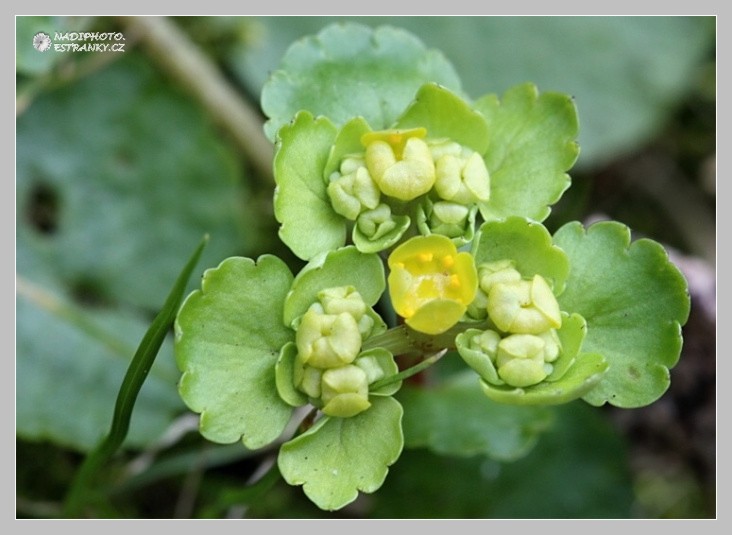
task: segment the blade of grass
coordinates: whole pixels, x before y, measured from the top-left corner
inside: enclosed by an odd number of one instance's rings
[[[92,478],[100,467],[119,449],[127,435],[131,416],[139,392],[166,336],[172,327],[190,277],[208,240],[208,235],[204,237],[180,273],[164,304],[143,337],[129,366],[119,391],[109,433],[87,456],[78,471],[66,497],[63,513],[65,518],[75,518],[80,515],[90,488]]]

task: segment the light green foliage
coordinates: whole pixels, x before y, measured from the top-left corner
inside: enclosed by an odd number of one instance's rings
[[[360,24],[330,25],[315,36],[309,36],[293,44],[281,59],[280,68],[274,72],[262,90],[262,108],[269,119],[264,128],[270,139],[300,110],[308,110],[315,115],[327,116],[337,125],[341,126],[354,117],[361,116],[375,129],[383,129],[392,124],[420,86],[426,82],[436,82],[454,90],[459,90],[459,80],[452,66],[440,52],[426,49],[422,43],[411,34],[398,28],[383,27],[374,31]]]
[[[372,493],[381,486],[388,472],[388,467],[396,461],[402,451],[403,435],[401,425],[403,410],[400,404],[391,397],[374,398],[370,409],[352,418],[323,418],[308,431],[286,443],[280,449],[278,464],[284,478],[290,485],[303,485],[304,492],[319,508],[326,510],[340,509],[357,498],[359,492]]]
[[[309,259],[321,252],[345,245],[346,225],[342,218],[332,208],[327,193],[327,187],[323,174],[329,150],[336,136],[336,127],[325,117],[314,119],[311,113],[303,111],[297,115],[292,123],[284,127],[278,132],[277,149],[274,161],[274,169],[277,186],[274,198],[275,217],[281,224],[279,236],[300,258]]]
[[[489,140],[485,160],[491,176],[491,199],[480,204],[482,216],[488,220],[518,215],[542,221],[550,214],[550,208],[570,185],[570,178],[566,173],[576,161],[579,151],[576,139],[579,130],[577,114],[574,101],[567,94],[553,93],[540,93],[534,84],[524,84],[509,89],[499,98],[495,95],[487,95],[476,101],[476,108],[484,114],[489,127]]]
[[[241,440],[248,448],[258,448],[275,440],[290,419],[291,409],[279,396],[276,389],[274,367],[281,347],[294,338],[294,333],[282,323],[282,310],[284,298],[290,287],[292,276],[286,265],[276,257],[266,255],[255,262],[249,259],[233,257],[226,260],[217,268],[205,271],[201,289],[189,295],[182,307],[176,322],[176,359],[183,374],[178,385],[181,397],[192,410],[201,414],[200,432],[211,441],[229,443]]]
[[[631,242],[630,230],[618,222],[601,222],[584,229],[580,223],[568,223],[556,233],[554,240],[567,254],[572,265],[565,292],[558,297],[562,308],[580,313],[586,319],[588,330],[583,350],[600,353],[606,357],[610,368],[602,383],[583,398],[593,405],[610,404],[626,408],[644,406],[658,399],[670,385],[669,371],[678,361],[682,344],[681,327],[688,318],[690,303],[685,279],[677,267],[670,262],[664,248],[652,240],[642,239]]]
[[[377,256],[370,254],[364,254],[351,246],[332,251],[318,256],[306,265],[296,276],[284,304],[284,311],[283,320],[286,325],[292,325],[295,320],[307,311],[311,304],[317,299],[318,293],[328,288],[351,286],[357,290],[366,306],[371,307],[378,301],[385,288],[384,266]]]

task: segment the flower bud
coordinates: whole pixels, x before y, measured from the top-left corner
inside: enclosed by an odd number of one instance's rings
[[[375,324],[374,318],[369,315],[369,309],[365,303],[360,293],[352,286],[339,287],[331,288],[321,291],[318,295],[319,302],[311,305],[311,308],[322,310],[323,313],[330,314],[348,313],[356,320],[362,339],[366,338],[371,334]]]
[[[544,356],[545,341],[538,336],[527,334],[514,334],[502,339],[498,345],[496,363],[499,377],[509,385],[516,387],[526,387],[543,381],[552,370],[551,365],[545,363]]]
[[[467,205],[488,200],[490,195],[490,186],[489,173],[482,158],[479,154],[462,147],[455,143],[450,144],[457,147],[450,151],[432,151],[435,162],[435,191],[443,199]]]
[[[496,360],[499,344],[501,341],[501,337],[497,332],[490,330],[486,330],[470,339],[469,346],[472,349],[478,350],[487,355],[494,361]]]
[[[321,399],[323,403],[322,411],[326,415],[345,418],[353,416],[371,407],[368,398],[368,378],[366,372],[356,365],[348,365],[326,370],[322,376],[322,392]]]
[[[324,313],[329,314],[349,313],[357,321],[366,313],[367,307],[360,293],[352,286],[342,286],[340,287],[328,288],[318,293],[318,298],[323,308]]]
[[[393,218],[390,207],[386,204],[381,204],[372,210],[367,210],[360,214],[356,222],[359,231],[368,238],[375,241],[379,239],[387,234],[397,227],[397,223]]]
[[[405,201],[409,201],[430,191],[435,181],[435,169],[433,160],[428,146],[421,138],[426,135],[426,131],[423,127],[404,131],[395,130],[379,132],[370,132],[362,136],[362,143],[366,146],[365,157],[366,165],[371,176],[383,193],[388,196]]]
[[[376,208],[379,204],[380,194],[378,187],[371,177],[363,160],[355,158],[346,158],[341,165],[341,173],[332,173],[330,182],[326,188],[334,210],[341,215],[354,221],[363,210]]]
[[[470,209],[466,206],[452,202],[440,201],[431,205],[431,213],[428,220],[430,229],[432,233],[439,234],[452,238],[459,237],[465,235],[469,224]]]
[[[293,381],[294,386],[311,398],[316,399],[321,397],[321,386],[323,370],[306,365],[302,365],[294,368]]]
[[[537,335],[545,342],[544,351],[544,362],[551,363],[557,360],[561,353],[562,349],[562,345],[556,330],[554,328]]]
[[[479,286],[487,295],[490,291],[492,286],[497,283],[502,283],[520,281],[522,278],[520,272],[516,270],[512,261],[508,260],[501,260],[494,262],[481,264],[478,268]]]
[[[561,314],[558,303],[546,281],[538,273],[531,281],[523,280],[491,284],[488,296],[488,313],[491,320],[499,329],[505,332],[538,334],[553,328],[561,328]]]
[[[338,314],[322,314],[312,307],[303,316],[297,329],[296,342],[298,352],[304,363],[322,369],[340,366],[351,363],[357,356],[361,347],[362,340],[358,325],[353,316],[345,312]]]

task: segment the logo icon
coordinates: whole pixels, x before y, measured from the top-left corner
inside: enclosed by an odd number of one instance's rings
[[[49,35],[43,32],[39,32],[34,35],[33,40],[33,47],[37,50],[41,52],[45,52],[51,47],[52,43]]]

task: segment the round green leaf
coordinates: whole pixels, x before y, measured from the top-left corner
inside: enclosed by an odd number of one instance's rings
[[[426,49],[423,43],[411,34],[403,30],[385,26],[374,29],[354,22],[328,26],[316,35],[302,38],[291,45],[283,57],[278,70],[274,72],[262,89],[261,106],[269,120],[264,127],[269,139],[300,110],[306,110],[316,115],[324,115],[338,125],[342,125],[354,117],[362,116],[376,131],[391,126],[413,98],[418,88],[425,82],[435,82],[456,90],[460,90],[460,82],[452,66],[440,52]]]
[[[397,121],[396,128],[405,129],[423,127],[427,129],[429,138],[447,138],[470,148],[483,155],[488,146],[489,134],[488,125],[485,118],[464,100],[446,88],[434,83],[429,83],[421,86],[412,104]]]
[[[304,493],[322,510],[338,510],[358,498],[358,492],[373,493],[383,484],[388,472],[388,467],[397,460],[402,450],[404,440],[401,425],[403,411],[401,405],[391,397],[377,397],[371,399],[372,407],[352,418],[338,418],[324,417],[305,433],[282,445],[278,458],[279,468],[285,480],[291,485],[303,485]]]
[[[274,197],[274,215],[280,224],[279,237],[298,257],[307,260],[319,253],[344,245],[346,238],[346,224],[344,219],[334,211],[327,193],[327,185],[323,174],[330,151],[336,137],[337,129],[328,119],[321,117],[314,119],[310,113],[302,112],[297,114],[293,122],[279,131],[274,162],[274,173],[277,186]]]
[[[579,222],[564,225],[554,236],[554,242],[565,251],[570,260],[571,268],[564,293],[557,300],[564,311],[580,313],[586,320],[588,329],[582,351],[596,352],[605,356],[611,368],[600,385],[583,399],[595,406],[607,402],[616,406],[629,408],[647,405],[659,398],[669,386],[669,371],[678,361],[682,345],[681,327],[688,318],[690,303],[686,281],[678,268],[669,261],[667,254],[661,245],[649,239],[641,239],[631,243],[630,229],[618,222],[601,222],[584,229]]]
[[[512,215],[519,215],[542,221],[549,215],[551,205],[557,202],[570,183],[570,178],[566,173],[576,161],[580,150],[576,142],[579,126],[574,101],[568,95],[550,92],[541,94],[533,84],[523,84],[512,88],[505,92],[501,100],[495,95],[487,95],[477,101],[475,107],[485,115],[489,129],[489,144],[484,156],[491,180],[491,195],[489,200],[481,205],[481,212],[486,220],[497,219]]]
[[[552,421],[552,413],[545,407],[519,407],[494,403],[482,393],[474,372],[461,373],[433,388],[403,388],[398,396],[405,409],[403,424],[405,436],[405,445],[410,448],[425,447],[438,454],[460,456],[484,455],[498,460],[509,461],[523,457],[536,443],[540,434],[547,430]]]
[[[489,221],[480,226],[473,244],[473,253],[476,265],[507,259],[514,260],[516,269],[527,279],[537,274],[552,282],[555,296],[562,292],[569,269],[569,262],[566,254],[558,247],[553,244],[551,235],[542,224],[520,217],[510,217],[502,221]]]
[[[255,262],[247,258],[235,257],[224,260],[219,266],[204,273],[201,289],[190,294],[182,306],[175,324],[176,341],[175,346],[177,364],[183,373],[179,383],[180,395],[191,410],[200,413],[200,433],[213,442],[230,443],[240,439],[250,449],[261,447],[277,439],[290,419],[292,408],[278,396],[275,379],[275,365],[282,346],[294,339],[294,332],[282,324],[283,303],[293,277],[285,263],[273,256],[264,255]]]
[[[306,265],[295,278],[284,304],[284,323],[289,326],[317,300],[318,293],[325,289],[346,286],[354,286],[368,307],[373,306],[378,301],[385,289],[385,280],[383,263],[378,255],[361,253],[352,245],[321,254]]]

